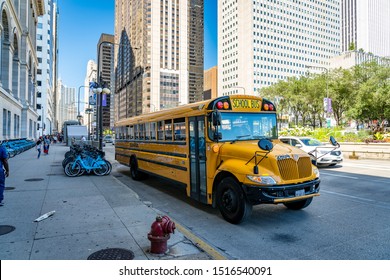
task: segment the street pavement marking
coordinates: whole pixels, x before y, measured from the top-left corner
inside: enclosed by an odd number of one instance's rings
[[[371,165],[367,164],[351,163],[346,163],[344,162],[343,161],[342,166],[351,167],[362,168],[366,169],[381,170],[387,171],[390,170],[390,166]]]
[[[343,197],[353,199],[351,200],[356,200],[364,204],[373,205],[371,206],[378,207],[388,209],[390,209],[390,204],[387,202],[373,200],[355,196],[348,195],[331,191],[321,190],[322,193],[326,193],[329,194]]]
[[[356,177],[342,175],[338,175],[329,173],[321,172],[320,170],[320,175],[325,175],[337,177],[341,177],[345,178],[354,179],[358,180],[360,178]]]
[[[190,240],[215,260],[228,260],[228,258],[227,258],[221,254],[211,246],[197,236],[193,233],[183,226],[177,223],[178,222],[174,220],[176,228]]]
[[[335,195],[351,198],[367,202],[375,202],[374,200],[362,198],[360,197],[348,195],[336,192],[321,190],[322,193],[334,194]]]

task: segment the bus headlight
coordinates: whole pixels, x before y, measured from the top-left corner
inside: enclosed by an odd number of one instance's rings
[[[320,178],[320,173],[318,169],[319,168],[313,168],[313,171],[317,178]]]
[[[252,181],[259,184],[268,185],[275,185],[276,183],[276,181],[270,176],[257,176],[247,175],[247,178]]]

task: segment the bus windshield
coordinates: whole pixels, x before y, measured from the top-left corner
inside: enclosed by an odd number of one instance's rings
[[[222,135],[221,141],[249,140],[257,140],[265,137],[272,139],[278,139],[277,131],[277,127],[276,114],[272,113],[266,113],[262,114],[256,113],[247,113],[239,112],[241,113],[229,112],[221,112],[221,124],[218,131]],[[211,130],[213,126],[210,126],[210,130],[209,135],[213,135]]]

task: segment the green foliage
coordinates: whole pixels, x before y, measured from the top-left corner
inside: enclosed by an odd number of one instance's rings
[[[379,140],[383,140],[384,139],[384,135],[379,132],[377,132],[373,135],[374,137],[374,139]]]
[[[376,120],[380,122],[385,119],[390,119],[390,62],[386,65],[379,65],[376,61],[372,61],[355,66],[350,69],[336,69],[324,71],[322,74],[309,74],[305,76],[289,78],[287,81],[281,81],[269,87],[261,89],[260,94],[276,103],[279,114],[291,114],[294,118],[294,124],[304,126],[308,125],[314,128],[321,127],[325,124],[325,113],[323,101],[326,96],[332,99],[332,117],[336,120],[338,127],[351,118],[360,122]]]
[[[351,132],[345,132],[341,127],[325,128],[320,128],[314,129],[307,127],[303,127],[295,126],[291,128],[283,129],[279,132],[279,136],[309,136],[317,139],[323,142],[328,142],[330,137],[331,136],[335,137],[338,142],[367,142],[368,139],[370,139],[370,135],[368,131],[358,131],[357,133]],[[389,142],[390,140],[390,133],[389,135]]]

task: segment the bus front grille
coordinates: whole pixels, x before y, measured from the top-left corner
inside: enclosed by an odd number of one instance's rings
[[[291,158],[282,159],[277,161],[279,170],[282,178],[284,180],[292,180],[299,179],[311,176],[312,172],[312,169],[310,157],[301,157],[297,161]]]

